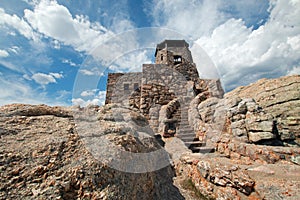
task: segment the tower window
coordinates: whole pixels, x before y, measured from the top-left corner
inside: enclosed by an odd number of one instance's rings
[[[134,83],[134,91],[138,89],[139,88],[139,84],[138,83]]]
[[[178,55],[174,55],[174,63],[177,64],[182,63],[182,57]]]
[[[163,61],[163,55],[161,53],[161,61]]]
[[[129,84],[124,84],[124,90],[129,90]]]

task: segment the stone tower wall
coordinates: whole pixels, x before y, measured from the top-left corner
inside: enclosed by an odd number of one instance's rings
[[[193,61],[191,53],[189,49],[187,48],[189,47],[167,47],[167,50],[173,53],[173,55],[179,55],[187,61],[185,62],[193,63]]]
[[[174,65],[174,56],[181,56],[182,58],[182,63],[193,63],[192,55],[191,54],[190,50],[186,47],[167,47],[163,49],[158,51],[157,51],[155,63],[157,64],[161,64]]]
[[[170,65],[174,63],[173,54],[172,52],[166,50],[168,49],[165,49],[167,48],[163,49],[157,52],[155,63],[158,64],[163,64]]]
[[[113,103],[111,98],[112,96],[115,85],[119,77],[123,76],[125,74],[121,73],[109,73],[108,76],[107,82],[106,97],[105,104],[108,104]]]
[[[134,73],[114,73],[108,74],[107,88],[106,99],[105,103],[107,104],[112,103],[122,103],[126,105],[129,105],[129,100],[134,91],[141,86],[142,73],[141,72],[138,72]]]

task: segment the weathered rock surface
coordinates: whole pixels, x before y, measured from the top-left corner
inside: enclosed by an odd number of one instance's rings
[[[190,156],[184,155],[176,167],[178,176],[188,177],[200,193],[208,199],[278,199],[291,199],[289,200],[299,199],[299,193],[298,189],[300,185],[299,175],[300,177],[300,166],[283,161],[276,164],[264,164],[260,162],[251,162],[241,159],[230,159],[216,155],[200,155],[196,156],[191,154]]]
[[[290,76],[272,80],[261,80],[249,86],[238,88],[224,95],[222,99],[214,97],[208,98],[209,95],[202,93],[197,96],[190,104],[190,114],[189,118],[193,125],[195,131],[201,132],[209,138],[213,138],[212,133],[216,136],[224,132],[228,133],[244,142],[260,144],[279,145],[297,145],[299,142],[300,118],[300,76]],[[278,97],[278,94],[283,95]],[[217,129],[219,132],[216,134]],[[271,98],[272,100],[266,100]]]
[[[298,118],[300,113],[300,75],[270,80],[263,79],[252,85],[238,88],[224,95],[224,98],[213,97],[205,92],[199,94],[191,101],[189,109],[189,121],[200,139],[205,140],[206,144],[214,145],[216,153],[192,154],[185,153],[176,164],[178,176],[188,177],[199,191],[208,198],[217,199],[299,199],[300,173],[299,165],[300,161],[299,135],[300,125]]]
[[[37,106],[13,104],[1,107],[0,125],[1,129],[0,136],[0,199],[171,199],[184,199],[177,189],[173,184],[172,178],[174,173],[170,165],[153,172],[141,173],[131,173],[119,171],[104,163],[99,161],[85,142],[90,140],[84,140],[84,136],[90,136],[91,132],[98,133],[97,129],[78,134],[77,126],[82,126],[73,117],[69,108],[58,108],[41,105]],[[114,116],[111,107],[92,107],[76,112],[86,112],[82,116],[91,121],[95,119],[99,122],[105,137],[110,139],[112,147],[114,145],[128,152],[148,152],[162,147],[152,138],[141,137],[130,133],[136,133],[132,125],[128,125],[121,116]],[[145,119],[137,113],[128,110],[132,120],[141,125],[145,124]],[[99,137],[95,134],[94,138]]]
[[[253,98],[262,109],[266,112],[272,115],[276,120],[277,126],[277,130],[280,137],[282,141],[296,140],[299,144],[300,136],[300,75],[296,75],[292,76],[288,76],[275,79],[262,79],[248,86],[240,87],[226,94],[228,96],[238,96],[242,98]]]
[[[181,108],[179,114],[176,100],[159,108],[154,107],[149,110],[149,120],[135,110],[112,105],[107,105],[102,107],[92,106],[86,108],[72,107],[68,108],[37,105],[14,104],[0,107],[0,199],[198,199],[300,199],[299,190],[300,186],[299,109],[299,91],[300,75],[271,80],[261,80],[249,86],[239,88],[228,93],[222,98],[212,91],[203,91],[191,101],[188,111]],[[200,141],[210,145],[216,152],[192,153],[181,138],[167,138],[163,140],[154,135],[154,131],[148,126],[151,121],[157,121],[158,127],[163,128],[164,121],[159,122],[157,115],[184,115],[187,119],[180,122],[187,126],[191,125]],[[161,114],[156,112],[162,110]]]

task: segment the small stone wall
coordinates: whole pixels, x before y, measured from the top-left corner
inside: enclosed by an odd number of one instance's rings
[[[125,105],[129,105],[129,101],[130,97],[136,89],[138,89],[141,85],[142,74],[141,72],[138,72],[134,73],[117,73],[109,74],[108,76],[107,89],[106,100],[105,104],[112,103],[121,103]]]
[[[197,81],[199,79],[199,75],[195,64],[193,63],[183,63],[175,65],[172,68],[177,71],[185,77],[187,81],[188,80]]]
[[[141,92],[141,98],[140,111],[149,119],[153,119],[149,122],[151,127],[155,127],[156,130],[159,125],[159,110],[153,109],[160,105],[159,108],[164,105],[166,105],[171,101],[176,98],[182,99],[183,97],[187,96],[188,92],[186,86],[187,82],[184,76],[180,73],[173,69],[167,65],[159,64],[143,64],[143,74]],[[149,112],[151,109],[151,113]],[[156,110],[156,112],[152,111]]]

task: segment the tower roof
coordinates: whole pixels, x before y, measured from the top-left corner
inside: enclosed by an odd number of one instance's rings
[[[167,47],[189,47],[189,44],[184,40],[164,40],[164,41],[158,44],[157,45],[155,53],[155,57],[157,53],[157,51],[158,51],[163,49]]]

